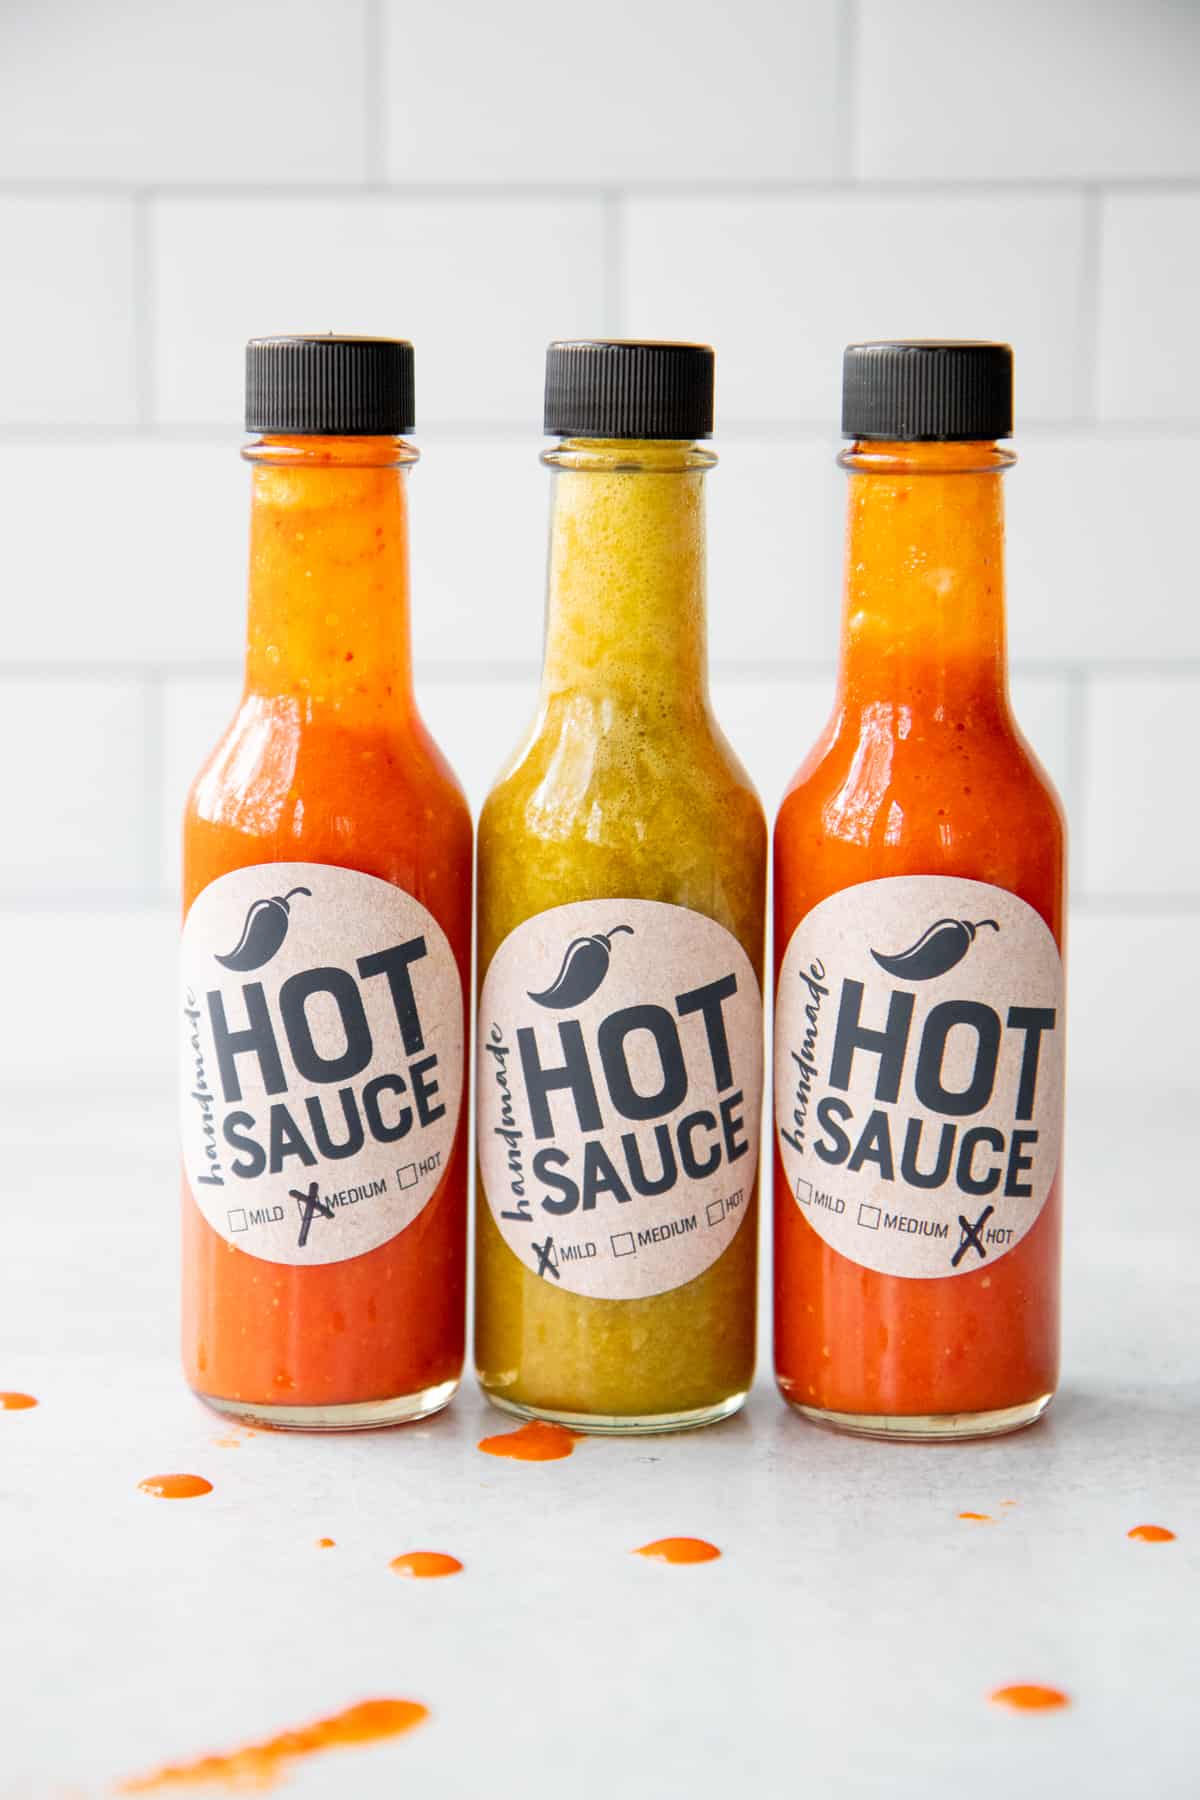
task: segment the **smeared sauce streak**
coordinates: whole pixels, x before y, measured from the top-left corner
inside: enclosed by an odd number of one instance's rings
[[[993,1516],[985,1513],[970,1511],[962,1511],[957,1515],[960,1520],[991,1523],[995,1521]]]
[[[390,1561],[389,1567],[392,1571],[404,1577],[421,1579],[445,1577],[459,1573],[463,1568],[462,1562],[454,1556],[445,1553],[430,1551],[413,1551],[399,1555]]]
[[[713,1544],[705,1540],[689,1537],[669,1537],[653,1541],[637,1548],[634,1553],[644,1557],[675,1564],[695,1564],[711,1561],[720,1557],[721,1551]]]
[[[350,1745],[377,1741],[405,1733],[428,1718],[428,1708],[417,1702],[400,1699],[367,1700],[309,1725],[225,1754],[207,1756],[185,1764],[169,1765],[153,1773],[128,1780],[117,1791],[124,1794],[150,1793],[167,1789],[218,1784],[231,1790],[264,1792],[276,1785],[290,1762],[313,1754]]]
[[[1047,1710],[1061,1708],[1070,1704],[1070,1697],[1060,1690],[1038,1684],[1016,1684],[995,1689],[990,1696],[991,1702],[1017,1710]]]
[[[39,1404],[36,1398],[26,1393],[10,1391],[0,1392],[0,1410],[12,1410],[16,1411],[34,1408]]]
[[[486,1437],[479,1441],[478,1449],[486,1454],[518,1460],[541,1462],[561,1459],[571,1455],[576,1442],[584,1435],[557,1424],[541,1421],[530,1421],[515,1430]]]
[[[1175,1541],[1177,1535],[1168,1528],[1151,1524],[1141,1524],[1130,1529],[1127,1535],[1132,1540],[1151,1543],[1159,1543]]]
[[[203,1477],[185,1473],[175,1473],[151,1476],[139,1482],[138,1489],[153,1496],[173,1499],[199,1497],[211,1492],[213,1484]]]

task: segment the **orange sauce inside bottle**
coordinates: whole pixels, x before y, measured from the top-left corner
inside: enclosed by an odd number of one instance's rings
[[[468,1008],[472,831],[467,802],[415,709],[409,655],[407,498],[401,462],[414,457],[393,439],[271,438],[253,447],[250,613],[245,694],[240,710],[193,785],[184,824],[184,908],[217,877],[241,867],[284,860],[345,866],[396,884],[428,908],[448,936],[462,976],[464,1009]],[[458,1378],[465,1348],[466,1100],[453,1149],[434,1197],[400,1235],[357,1258],[315,1266],[273,1264],[247,1254],[212,1231],[183,1183],[183,1345],[187,1380],[202,1395],[250,1404],[296,1407],[348,1404],[411,1394]]]
[[[792,783],[780,811],[775,834],[775,971],[798,922],[821,900],[858,883],[899,876],[943,874],[989,883],[1015,894],[1040,914],[1062,949],[1064,926],[1064,823],[1058,799],[1013,719],[1008,703],[1003,590],[1003,516],[1000,471],[1009,458],[993,446],[973,443],[870,444],[851,452],[846,599],[839,690],[833,716]],[[782,1391],[799,1405],[859,1416],[957,1415],[1008,1409],[1053,1393],[1058,1378],[1061,1203],[1058,1177],[1035,1224],[1014,1248],[968,1274],[930,1279],[893,1276],[860,1266],[824,1243],[792,1198],[776,1139],[776,1368]]]
[[[576,1443],[583,1434],[553,1423],[533,1420],[514,1430],[485,1437],[478,1444],[479,1450],[490,1455],[517,1460],[540,1462],[562,1459],[572,1454]]]
[[[219,1785],[236,1792],[264,1791],[275,1786],[289,1764],[323,1751],[395,1737],[410,1730],[430,1716],[426,1707],[417,1702],[400,1699],[377,1699],[357,1704],[327,1718],[228,1753],[208,1755],[186,1763],[171,1765],[124,1782],[118,1791],[124,1794],[150,1793],[180,1788]]]

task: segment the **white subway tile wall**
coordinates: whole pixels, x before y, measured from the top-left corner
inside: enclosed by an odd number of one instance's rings
[[[842,532],[836,425],[840,348],[855,335],[1007,336],[1017,352],[1019,465],[1009,479],[1011,636],[1017,716],[1064,794],[1073,830],[1072,1078],[1128,1082],[1107,1048],[1119,996],[1123,1043],[1162,1042],[1185,1081],[1200,1072],[1155,995],[1200,996],[1193,719],[1200,715],[1200,622],[1193,497],[1200,482],[1200,367],[1192,352],[1200,294],[1200,10],[1168,0],[909,0],[659,0],[592,11],[535,0],[414,8],[393,0],[222,0],[167,7],[136,0],[47,0],[0,10],[0,447],[5,603],[0,682],[5,831],[0,900],[14,956],[0,1071],[13,1081],[76,1074],[103,1081],[171,1077],[168,1027],[183,794],[237,702],[245,585],[247,473],[238,458],[242,342],[255,332],[329,328],[406,333],[417,341],[420,466],[412,478],[415,648],[423,710],[477,805],[532,716],[541,633],[548,478],[538,464],[542,351],[551,335],[707,336],[718,345],[718,467],[710,481],[711,637],[717,714],[772,809],[832,699]],[[110,1018],[104,1068],[43,997],[51,965],[63,1008]]]

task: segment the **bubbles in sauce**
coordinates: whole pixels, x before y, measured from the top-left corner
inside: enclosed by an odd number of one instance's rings
[[[576,1442],[584,1435],[557,1424],[541,1421],[530,1421],[515,1430],[486,1437],[479,1441],[478,1449],[486,1454],[518,1460],[541,1462],[562,1459],[572,1454]]]
[[[456,1574],[462,1571],[463,1563],[451,1554],[431,1551],[413,1551],[396,1556],[389,1564],[390,1569],[401,1576],[420,1579],[439,1578]]]
[[[34,1408],[39,1404],[36,1398],[26,1393],[11,1391],[0,1392],[0,1410],[12,1410],[16,1411]]]
[[[641,1556],[674,1564],[695,1564],[715,1560],[721,1556],[721,1551],[709,1541],[691,1537],[666,1537],[640,1546],[634,1553]]]
[[[117,1791],[124,1794],[150,1793],[177,1788],[221,1785],[234,1792],[263,1791],[275,1785],[289,1763],[319,1752],[355,1744],[373,1742],[402,1734],[424,1721],[429,1715],[425,1705],[406,1699],[376,1699],[360,1703],[329,1717],[229,1753],[206,1756],[187,1763],[171,1765],[123,1783]]]
[[[176,1499],[198,1497],[211,1493],[213,1484],[202,1476],[185,1473],[174,1473],[150,1476],[137,1483],[140,1490],[157,1497]]]
[[[1036,1684],[1015,1684],[995,1689],[990,1696],[991,1702],[1017,1710],[1050,1710],[1064,1707],[1070,1704],[1070,1698],[1066,1693],[1053,1687]]]
[[[1175,1541],[1177,1535],[1168,1528],[1152,1524],[1141,1524],[1130,1529],[1127,1535],[1132,1540],[1151,1543],[1159,1543]]]

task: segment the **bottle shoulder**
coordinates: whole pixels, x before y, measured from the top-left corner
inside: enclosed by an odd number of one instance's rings
[[[431,872],[470,869],[472,841],[470,811],[461,787],[416,713],[380,725],[322,715],[304,717],[295,705],[248,695],[196,776],[186,801],[183,824],[185,875],[191,891],[227,868],[280,859],[341,863],[397,881],[414,892],[423,861]]]
[[[784,909],[809,904],[845,885],[895,875],[926,873],[957,874],[991,882],[1028,897],[1053,923],[1061,919],[1065,889],[1066,821],[1051,780],[1007,711],[984,722],[960,718],[925,721],[902,732],[884,716],[833,719],[798,771],[781,804],[774,832],[777,891]]]

